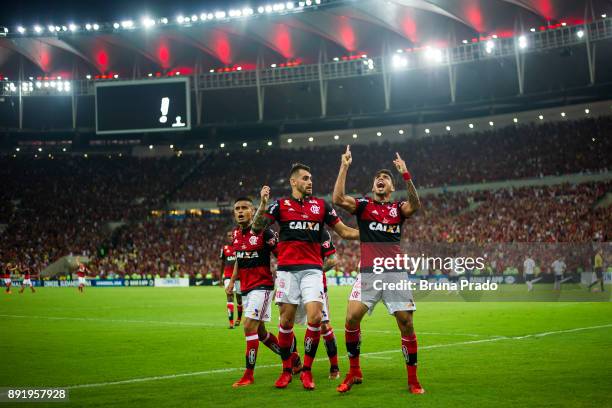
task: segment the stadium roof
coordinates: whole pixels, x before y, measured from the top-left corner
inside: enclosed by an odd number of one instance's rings
[[[22,65],[25,76],[46,75],[60,75],[64,78],[89,74],[119,73],[121,77],[133,75],[137,73],[178,71],[190,75],[198,63],[205,70],[226,67],[254,68],[260,54],[266,64],[291,62],[310,63],[318,61],[320,49],[325,49],[326,58],[365,54],[381,55],[385,44],[393,49],[454,45],[488,35],[508,36],[532,29],[540,30],[556,24],[579,24],[606,13],[611,2],[603,0],[412,0],[321,1],[319,5],[309,0],[311,6],[301,7],[299,2],[284,3],[273,12],[259,11],[265,4],[253,4],[252,15],[231,16],[228,9],[222,19],[214,14],[220,10],[201,10],[194,15],[196,21],[177,23],[177,15],[164,17],[169,21],[161,25],[163,16],[149,16],[158,23],[148,28],[143,27],[142,16],[134,16],[131,24],[100,22],[100,31],[86,30],[85,25],[95,21],[41,22],[37,34],[31,26],[24,26],[25,33],[16,32],[17,26],[7,28],[0,38],[0,76],[16,78]]]

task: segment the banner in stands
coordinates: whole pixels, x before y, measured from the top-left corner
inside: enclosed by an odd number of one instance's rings
[[[17,287],[22,285],[22,280],[20,279],[18,280],[12,280],[11,282],[14,287]],[[41,285],[41,281],[32,279],[31,281],[33,286],[36,287],[42,286]]]
[[[189,278],[155,278],[154,285],[154,286],[159,287],[188,287],[189,285]]]

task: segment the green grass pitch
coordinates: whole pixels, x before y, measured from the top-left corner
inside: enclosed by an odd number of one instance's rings
[[[0,294],[0,340],[3,350],[0,386],[33,387],[78,386],[70,389],[70,406],[235,407],[307,407],[311,406],[366,407],[612,407],[612,302],[418,302],[415,322],[419,343],[419,373],[426,395],[410,395],[406,389],[406,374],[395,321],[381,304],[362,324],[362,363],[364,382],[343,396],[334,391],[338,382],[326,379],[329,365],[322,342],[313,370],[317,389],[311,393],[303,390],[297,377],[286,390],[277,390],[272,386],[280,371],[278,358],[262,345],[259,352],[254,386],[233,390],[230,385],[240,377],[244,363],[244,339],[242,328],[228,331],[224,292],[218,287],[194,287],[190,288],[87,288],[83,295],[70,288],[40,288],[36,294]],[[330,291],[332,324],[337,333],[342,375],[347,367],[344,343],[343,323],[349,287],[331,287]],[[276,334],[278,311],[273,306],[274,316],[268,327]],[[297,334],[300,343],[303,338],[304,328],[298,327]],[[536,290],[550,292],[549,286],[539,286]],[[42,407],[44,403],[17,405]],[[525,291],[524,284],[513,290]]]

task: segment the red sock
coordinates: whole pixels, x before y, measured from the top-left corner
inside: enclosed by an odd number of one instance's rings
[[[305,370],[310,370],[316,355],[321,333],[320,329],[321,323],[314,324],[308,323],[307,328],[304,339],[304,349],[305,353],[303,366]]]
[[[278,340],[280,348],[283,370],[286,371],[292,369],[291,352],[291,346],[293,339],[294,334],[292,326],[284,326],[280,325],[279,328]]]
[[[331,327],[330,327],[328,331],[322,334],[325,342],[326,349],[330,363],[331,368],[338,368],[337,344],[335,335]]]
[[[417,348],[418,350],[416,334],[411,335],[406,337],[402,337],[402,351],[405,358],[408,376],[408,383],[413,384],[418,383],[417,372]]]
[[[243,305],[242,304],[238,304],[237,307],[237,320],[241,320],[242,316],[243,309]]]
[[[351,369],[360,369],[360,363],[359,359],[361,339],[360,326],[358,325],[354,328],[352,328],[347,325],[345,327],[345,341]]]
[[[246,373],[250,373],[252,375],[255,367],[259,342],[257,331],[253,333],[245,333],[246,343],[246,351],[245,355],[246,365]]]
[[[259,338],[259,339],[262,343],[276,354],[281,355],[279,342],[275,335],[269,332],[268,332],[263,336]]]
[[[234,306],[233,302],[227,302],[227,311],[230,324],[233,324],[234,316]]]

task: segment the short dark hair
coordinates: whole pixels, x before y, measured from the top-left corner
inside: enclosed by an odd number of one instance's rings
[[[391,171],[387,169],[381,169],[377,171],[374,177],[375,180],[379,175],[384,174],[388,175],[391,179],[393,186],[395,182],[394,177]]]
[[[234,204],[234,206],[237,202],[242,201],[246,201],[252,204],[253,204],[253,200],[251,198],[244,196],[243,196],[235,199]]]
[[[310,167],[302,163],[294,163],[291,168],[290,174],[290,178],[294,176],[294,174],[301,170],[304,170],[308,172],[312,172],[311,171]]]

